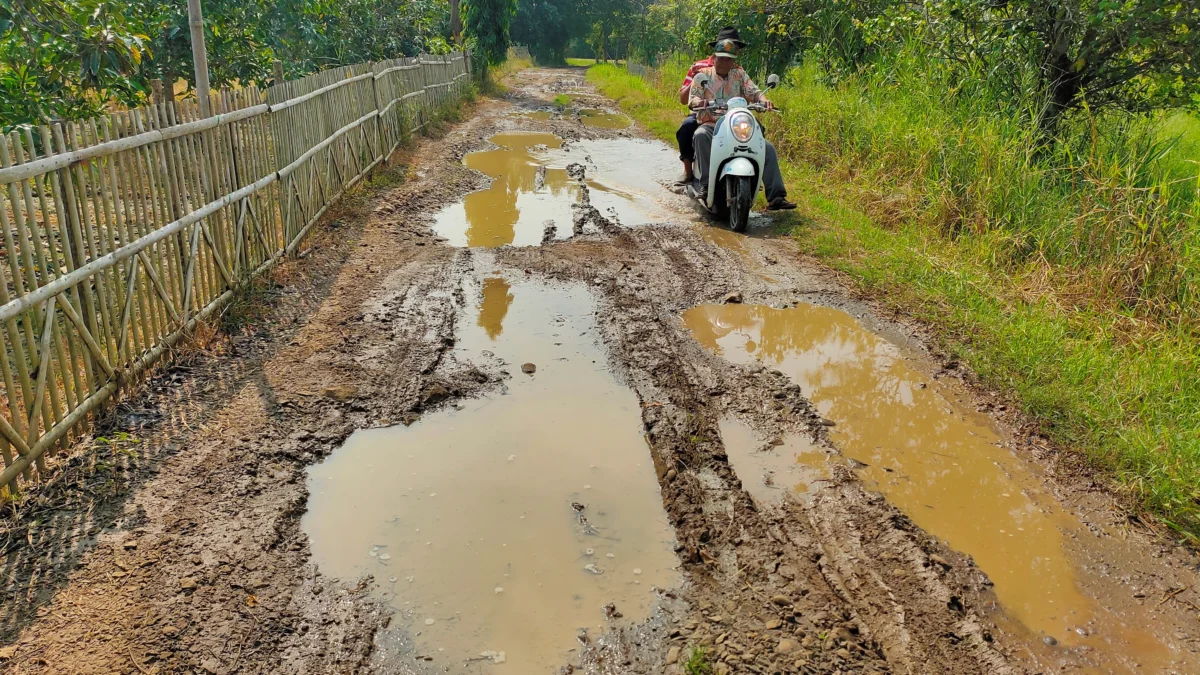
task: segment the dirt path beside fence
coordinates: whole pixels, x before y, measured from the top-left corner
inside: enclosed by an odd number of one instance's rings
[[[1022,630],[999,607],[1004,593],[972,559],[864,483],[861,463],[838,454],[840,426],[786,370],[723,358],[698,341],[683,314],[696,306],[754,305],[781,309],[806,304],[842,309],[901,348],[908,362],[987,418],[1015,458],[1039,467],[1033,474],[1047,496],[1084,524],[1062,544],[1081,593],[1117,623],[1079,622],[1080,631],[1152,621],[1151,646],[1138,643],[1130,659],[1161,665],[1159,672],[1195,672],[1199,629],[1193,578],[1197,559],[1131,524],[1076,472],[1050,470],[1003,401],[974,390],[968,370],[924,348],[919,327],[876,314],[868,300],[854,297],[760,221],[756,237],[707,230],[684,200],[649,186],[657,224],[638,228],[602,209],[577,208],[540,247],[456,248],[434,232],[443,209],[489,181],[462,161],[500,131],[553,134],[575,149],[594,141],[637,139],[639,132],[552,111],[554,96],[573,96],[572,110],[609,109],[584,81],[581,70],[518,72],[506,100],[483,99],[470,119],[394,158],[391,166],[328,218],[301,258],[282,265],[224,320],[236,332],[156,375],[143,395],[126,400],[103,428],[113,459],[74,465],[9,524],[1,561],[7,587],[0,616],[0,670],[7,673],[163,673],[504,672],[501,661],[448,664],[412,641],[423,630],[379,592],[383,577],[333,578],[319,568],[301,521],[311,498],[305,473],[358,430],[423,423],[474,399],[497,399],[514,390],[522,365],[467,357],[461,350],[466,321],[476,322],[472,291],[482,276],[545,286],[586,288],[595,302],[595,327],[608,361],[600,364],[633,393],[678,562],[678,584],[654,590],[653,611],[636,621],[622,620],[621,607],[589,609],[605,629],[581,635],[559,664],[566,673],[675,673],[699,646],[714,673],[945,673],[1102,672],[1136,665],[1109,661],[1112,648],[1136,639],[1118,631],[1086,641]],[[727,434],[735,422],[770,447],[798,438],[832,457],[814,489],[794,498],[762,499],[763,472],[746,469]],[[578,164],[636,171],[643,159],[587,157]],[[565,421],[547,418],[536,423],[570,436]],[[584,196],[613,187],[581,182]]]

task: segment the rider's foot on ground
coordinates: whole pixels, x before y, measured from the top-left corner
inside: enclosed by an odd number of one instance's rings
[[[685,173],[675,182],[675,186],[685,186],[690,183],[692,179],[690,175]]]
[[[768,204],[768,210],[791,210],[797,208],[797,204],[789,201],[785,198],[778,198]]]

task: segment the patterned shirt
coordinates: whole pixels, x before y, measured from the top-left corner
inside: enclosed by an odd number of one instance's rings
[[[703,69],[697,73],[691,84],[689,106],[694,108],[707,102],[715,101],[722,104],[735,97],[742,97],[751,102],[763,102],[765,98],[760,90],[740,67],[734,66],[725,78],[721,78],[716,72],[716,67],[712,66]],[[715,123],[717,117],[705,109],[696,111],[697,119],[701,124]],[[702,85],[701,80],[705,79],[700,75],[706,75],[708,80],[707,86]]]

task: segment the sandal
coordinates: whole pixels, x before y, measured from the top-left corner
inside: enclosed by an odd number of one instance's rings
[[[774,211],[777,210],[791,210],[797,208],[797,204],[789,201],[785,198],[781,197],[773,201],[768,204],[768,210]]]

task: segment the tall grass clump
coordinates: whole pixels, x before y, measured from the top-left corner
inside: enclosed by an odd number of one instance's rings
[[[1141,114],[1083,109],[1068,114],[1050,138],[1037,124],[1042,102],[1003,90],[983,72],[933,56],[919,44],[903,44],[836,78],[812,62],[790,69],[771,98],[783,112],[763,118],[802,212],[794,233],[799,246],[937,328],[946,348],[965,357],[985,382],[1014,396],[1050,439],[1079,453],[1109,478],[1128,503],[1194,541],[1200,541],[1200,219],[1200,119],[1188,112]],[[588,76],[632,115],[669,143],[685,112],[674,97],[688,63],[683,59],[666,64],[643,79],[611,66],[593,66]],[[1036,91],[1033,83],[1007,83],[1006,87]]]
[[[821,72],[809,66],[789,73],[789,85],[772,96],[784,110],[775,140],[782,154],[841,175],[861,190],[861,201],[884,226],[911,221],[951,238],[967,236],[976,240],[992,267],[1030,283],[1030,292],[1067,308],[1121,313],[1135,319],[1199,332],[1197,220],[1200,215],[1200,167],[1186,162],[1187,147],[1164,135],[1156,118],[1112,112],[1075,114],[1064,121],[1056,139],[1047,139],[1032,121],[1036,100],[1015,105],[994,92],[984,75],[948,65],[914,48],[907,48],[831,87],[823,86]]]

